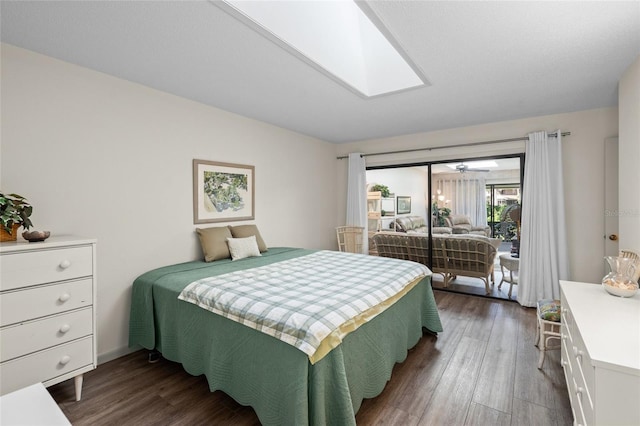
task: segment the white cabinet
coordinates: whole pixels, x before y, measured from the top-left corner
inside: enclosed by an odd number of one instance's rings
[[[638,404],[640,400],[640,292],[632,298],[619,298],[608,294],[600,285],[584,283],[560,281],[562,318],[561,323],[561,357],[574,418],[574,425],[640,425],[640,408]]]
[[[0,248],[0,391],[3,395],[39,382],[49,386],[71,378],[75,379],[76,400],[81,400],[82,374],[95,368],[97,363],[96,348],[96,240],[61,236],[51,238],[44,242],[31,243],[23,241],[1,243]]]

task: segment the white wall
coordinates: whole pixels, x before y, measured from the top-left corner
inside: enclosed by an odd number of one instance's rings
[[[530,132],[540,130],[552,131],[558,129],[571,132],[571,136],[563,138],[563,158],[566,208],[572,279],[590,282],[600,282],[602,277],[604,248],[604,167],[603,154],[605,138],[618,135],[618,119],[616,107],[551,115],[417,134],[338,145],[338,154],[343,155],[353,152],[369,153],[495,140],[525,136]],[[486,156],[524,152],[524,142],[514,142],[492,145],[487,145],[381,156],[366,157],[367,166],[407,163]],[[346,181],[346,161],[341,160],[338,183]],[[343,208],[344,186],[337,192],[339,208]]]
[[[428,178],[426,172],[412,167],[403,168],[367,170],[367,184],[376,183],[386,185],[392,193],[398,196],[411,196],[411,212],[409,215],[423,217],[427,222],[428,214],[425,205],[425,196],[428,196]],[[386,210],[386,205],[383,204],[382,208]],[[389,225],[388,220],[384,224]],[[394,212],[397,207],[393,207]],[[402,217],[408,215],[398,215]]]
[[[640,57],[638,57],[632,65],[626,70],[619,83],[619,203],[619,248],[624,249],[633,249],[640,252]]]
[[[255,165],[256,223],[268,245],[313,248],[334,248],[338,214],[334,203],[337,165],[335,145],[295,133],[18,48],[2,44],[1,190],[25,195],[34,207],[33,221],[36,229],[49,230],[54,234],[74,234],[98,238],[98,353],[102,362],[124,352],[127,346],[130,293],[133,280],[143,272],[164,265],[201,258],[192,215],[192,162],[193,158]]]

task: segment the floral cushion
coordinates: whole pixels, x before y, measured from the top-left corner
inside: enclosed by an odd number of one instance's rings
[[[544,299],[537,302],[538,307],[538,311],[539,317],[543,320],[555,322],[561,322],[561,302],[558,300],[548,299]]]

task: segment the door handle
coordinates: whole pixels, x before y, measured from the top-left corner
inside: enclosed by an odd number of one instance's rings
[[[608,236],[609,240],[613,241],[617,241],[618,239],[618,235],[616,234],[612,234]]]

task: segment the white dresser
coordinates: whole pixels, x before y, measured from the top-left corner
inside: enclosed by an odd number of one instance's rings
[[[96,290],[96,240],[68,236],[50,237],[45,242],[2,242],[0,246],[0,396],[39,382],[49,386],[71,378],[75,378],[76,400],[80,400],[82,388],[82,374],[96,368],[96,329],[95,312]]]
[[[562,312],[561,334],[562,338],[562,361],[573,413],[575,425],[640,425],[640,292],[632,298],[620,298],[610,295],[598,284],[560,281]]]

